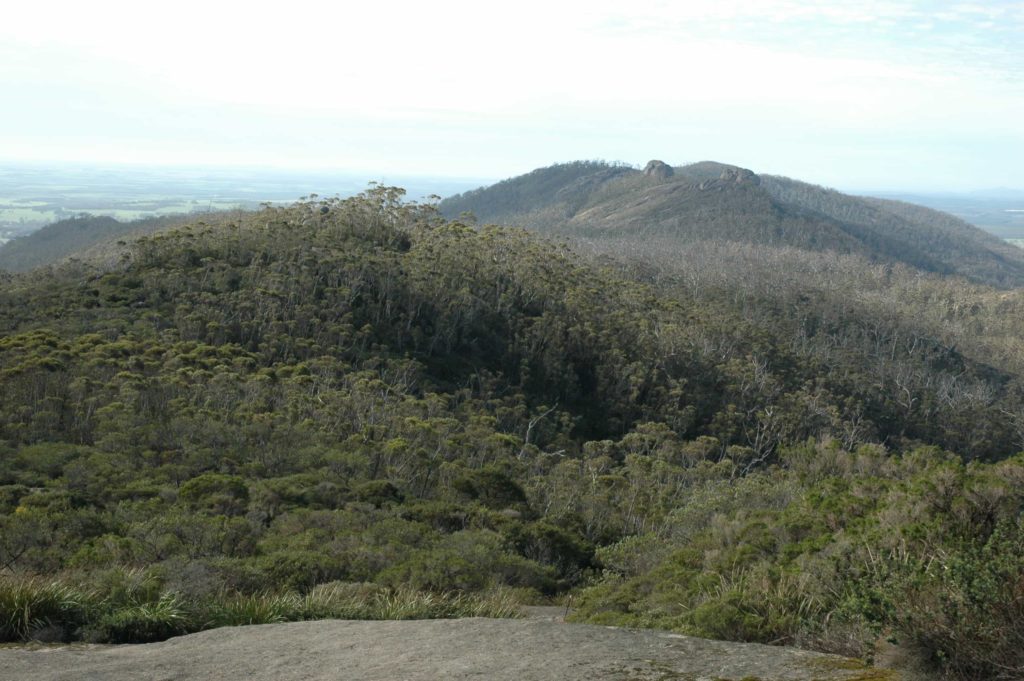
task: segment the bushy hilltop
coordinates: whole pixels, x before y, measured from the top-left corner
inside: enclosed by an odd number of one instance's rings
[[[147,218],[123,222],[111,217],[84,214],[55,222],[31,233],[0,245],[0,269],[12,272],[22,272],[59,262],[66,258],[97,250],[104,251],[116,250],[116,241],[180,226],[199,218],[181,215]]]
[[[19,638],[46,627],[62,636],[109,640],[157,638],[218,623],[322,616],[318,593],[377,594],[383,589],[487,595],[500,588],[524,601],[580,591],[581,614],[595,621],[659,626],[711,637],[799,644],[869,657],[879,640],[891,637],[924,662],[963,678],[1011,678],[1022,670],[1018,632],[1024,537],[1021,521],[1024,423],[1015,323],[992,313],[992,304],[1021,305],[1015,296],[881,265],[855,280],[857,262],[837,261],[862,291],[837,310],[806,294],[833,281],[825,264],[791,254],[790,268],[762,267],[732,285],[705,272],[585,254],[521,230],[445,221],[434,207],[402,202],[400,190],[379,187],[353,199],[313,200],[227,216],[133,241],[119,258],[82,262],[0,279],[0,569],[0,638]],[[797,280],[783,295],[766,294],[755,279],[780,269]],[[886,290],[918,291],[904,306]]]
[[[684,245],[706,241],[743,243],[771,247],[859,255],[875,263],[906,264],[932,273],[960,275],[977,282],[1010,288],[1024,285],[1024,251],[949,215],[910,204],[852,196],[786,178],[758,175],[746,169],[713,162],[703,162],[675,168],[653,160],[644,171],[598,162],[578,162],[552,166],[444,200],[439,207],[451,218],[468,211],[482,222],[522,226],[548,233],[586,238],[670,239]]]

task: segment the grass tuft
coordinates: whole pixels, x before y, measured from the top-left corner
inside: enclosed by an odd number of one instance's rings
[[[318,619],[399,620],[473,617],[517,617],[520,609],[510,591],[499,591],[483,596],[454,593],[431,593],[406,588],[390,589],[371,584],[331,583],[318,586],[305,596],[293,592],[244,594],[223,592],[205,600],[189,600],[174,592],[158,590],[143,573],[126,573],[114,576],[100,590],[84,591],[64,582],[14,577],[0,579],[0,642],[23,642],[33,640],[37,632],[48,631],[51,639],[56,635],[60,640],[86,640],[98,643],[140,643],[164,640],[173,636],[216,627],[274,623]]]
[[[90,608],[90,595],[58,581],[46,581],[35,578],[18,578],[2,577],[0,581],[0,642],[31,641],[40,630],[59,627],[64,631],[85,619]]]

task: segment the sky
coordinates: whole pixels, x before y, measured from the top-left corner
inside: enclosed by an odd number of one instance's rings
[[[365,2],[173,1],[5,2],[0,23],[0,160],[337,170],[354,173],[500,179],[558,162],[592,158],[641,165],[654,157],[675,165],[713,159],[848,190],[964,191],[997,187],[1024,189],[1024,1],[986,2],[731,0],[621,0],[485,2],[456,0]]]

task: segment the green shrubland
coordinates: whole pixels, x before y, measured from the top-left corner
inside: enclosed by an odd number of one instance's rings
[[[941,324],[924,313],[959,296],[1014,296],[922,277],[914,280],[922,298],[901,307],[869,286],[842,311],[799,292],[824,285],[808,272],[792,290],[752,286],[766,271],[751,267],[746,282],[693,288],[678,271],[589,257],[522,231],[444,221],[432,207],[405,203],[396,189],[376,188],[354,199],[309,199],[289,207],[221,217],[132,242],[119,260],[79,261],[0,282],[0,634],[6,640],[150,641],[214,626],[320,618],[507,616],[522,602],[550,602],[573,594],[577,620],[669,629],[702,636],[801,645],[870,659],[885,642],[952,678],[1013,678],[1021,674],[1022,494],[1020,359],[1009,322],[979,314]],[[896,269],[890,277],[910,291],[911,274]]]

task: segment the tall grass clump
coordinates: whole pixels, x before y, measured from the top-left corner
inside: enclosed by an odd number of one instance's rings
[[[197,628],[185,602],[174,593],[164,593],[155,601],[119,605],[108,609],[96,620],[87,624],[84,631],[86,639],[97,642],[118,643],[145,643],[165,640],[171,637],[193,631]]]
[[[468,617],[486,617],[505,618],[518,616],[519,606],[509,592],[502,591],[481,595],[447,592],[434,593],[405,588],[390,589],[364,584],[328,583],[317,587],[305,597],[304,608],[308,619],[332,618],[337,619],[389,620],[433,619]]]
[[[65,582],[27,577],[0,577],[0,642],[22,642],[36,639],[41,634],[45,640],[84,640],[97,643],[142,643],[160,641],[174,636],[217,627],[323,619],[400,620],[469,617],[516,617],[520,609],[510,591],[497,591],[483,596],[450,592],[434,593],[405,588],[389,588],[371,584],[333,582],[317,586],[304,596],[294,591],[245,593],[222,591],[205,598],[187,598],[176,592],[162,589],[159,581],[149,572],[130,570],[114,570],[92,578],[88,590]]]
[[[91,595],[61,582],[30,577],[0,577],[0,642],[28,641],[46,630],[48,638],[62,640],[71,637],[78,626],[88,618],[93,604]]]
[[[789,643],[802,633],[810,622],[820,621],[824,615],[823,602],[810,584],[807,575],[773,574],[766,570],[742,570],[732,575],[719,575],[717,581],[699,590],[695,599],[698,603],[680,620],[685,623],[684,628],[697,635],[726,640],[763,641],[774,644]]]
[[[253,594],[221,593],[206,608],[203,628],[260,624],[268,624],[307,619],[304,600],[292,591],[281,594],[269,592],[261,592]],[[203,609],[204,605],[198,604],[196,609]]]
[[[93,597],[91,607],[85,620],[74,634],[75,638],[100,643],[144,643],[158,641],[200,629],[189,603],[178,594],[164,589],[162,580],[156,571],[117,567],[85,576],[85,580]]]

